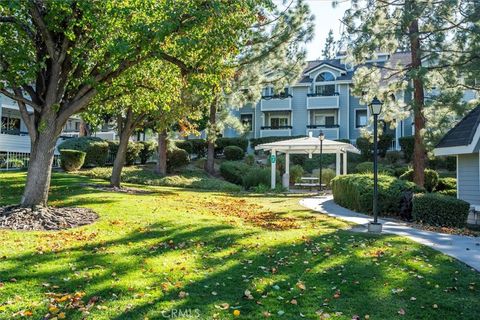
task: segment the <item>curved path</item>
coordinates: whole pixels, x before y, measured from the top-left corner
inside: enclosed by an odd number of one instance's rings
[[[393,234],[406,237],[421,244],[425,245],[457,259],[472,267],[480,272],[480,237],[473,237],[432,232],[413,228],[401,222],[379,219],[383,226],[383,233]],[[372,218],[364,214],[358,213],[342,207],[334,203],[332,196],[318,196],[300,200],[300,204],[309,209],[364,226],[366,231],[366,226]]]

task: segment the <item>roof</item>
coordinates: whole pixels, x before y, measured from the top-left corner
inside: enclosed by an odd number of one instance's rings
[[[307,136],[309,137],[304,137],[279,141],[268,143],[262,144],[255,147],[255,150],[275,150],[280,152],[299,153],[309,154],[310,153],[320,153],[320,143],[318,137]],[[351,144],[332,140],[324,139],[322,147],[322,153],[350,152],[360,154],[359,150]]]
[[[478,128],[480,123],[480,106],[478,106],[469,113],[449,131],[447,133],[440,141],[435,148],[443,148],[461,146],[467,146],[477,141],[473,141]]]

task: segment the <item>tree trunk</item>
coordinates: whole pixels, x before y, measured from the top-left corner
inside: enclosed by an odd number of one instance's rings
[[[131,134],[131,130],[125,129],[120,133],[119,149],[118,148],[114,162],[113,166],[111,179],[110,182],[110,186],[112,187],[121,188],[121,174],[125,163],[128,146],[129,139]]]
[[[426,156],[426,151],[422,136],[422,132],[425,127],[425,119],[423,114],[424,104],[424,86],[423,81],[418,74],[422,66],[421,57],[421,47],[420,45],[418,20],[414,19],[409,26],[412,66],[415,72],[413,80],[414,99],[413,104],[415,133],[414,136],[415,141],[414,146],[413,164],[414,176],[414,182],[423,188],[424,182],[424,175]]]
[[[58,136],[53,127],[47,127],[47,129],[37,135],[37,138],[31,144],[31,149],[28,170],[26,183],[23,195],[21,201],[21,206],[26,207],[43,206],[47,206],[49,188],[50,186],[51,174],[54,157],[54,153]]]
[[[156,172],[161,175],[166,175],[167,173],[167,132],[168,131],[164,130],[162,132],[158,134],[158,147],[157,151],[158,157],[156,168]]]
[[[207,160],[205,166],[205,170],[210,174],[215,174],[214,165],[215,150],[216,130],[216,109],[217,111],[216,103],[217,99],[215,99],[210,106],[209,121],[209,129],[207,139]]]

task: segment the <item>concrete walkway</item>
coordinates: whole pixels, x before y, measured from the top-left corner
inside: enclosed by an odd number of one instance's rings
[[[404,223],[380,219],[378,220],[383,226],[383,233],[393,234],[406,237],[421,244],[425,245],[457,259],[472,267],[480,272],[480,237],[474,237],[448,234],[426,231],[410,227]],[[330,216],[355,223],[364,226],[366,231],[366,226],[372,217],[349,210],[334,203],[332,196],[325,196],[321,197],[317,196],[304,199],[300,201],[301,205],[309,209],[326,214]]]

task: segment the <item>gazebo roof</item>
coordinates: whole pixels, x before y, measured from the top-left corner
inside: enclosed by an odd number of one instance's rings
[[[300,153],[304,153],[308,154],[312,153],[320,153],[320,142],[318,137],[313,137],[309,136],[300,138],[285,140],[262,144],[255,147],[255,150],[274,150],[278,152]],[[360,154],[359,150],[351,144],[332,140],[323,139],[322,153],[352,152],[353,153]]]

